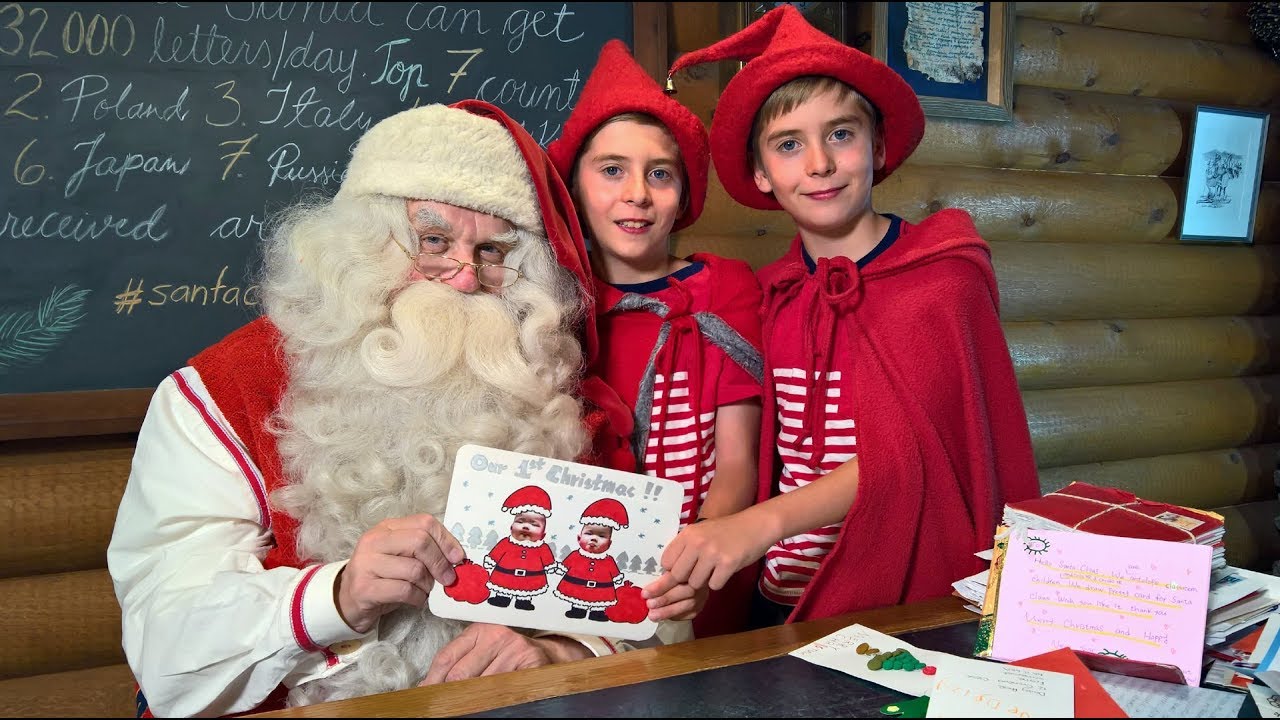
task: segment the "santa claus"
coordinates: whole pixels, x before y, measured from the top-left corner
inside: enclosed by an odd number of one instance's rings
[[[542,150],[522,128],[491,104],[466,102],[409,109],[379,122],[359,140],[336,198],[297,206],[281,215],[266,248],[263,288],[265,315],[206,350],[159,385],[143,424],[107,558],[123,614],[123,647],[146,700],[157,715],[217,715],[269,708],[282,702],[311,703],[582,658],[609,646],[597,638],[531,637],[502,626],[458,623],[435,618],[424,605],[433,583],[452,584],[465,552],[442,524],[456,450],[466,442],[563,459],[581,458],[588,444],[579,395],[588,392],[603,402],[608,390],[579,377],[585,354],[594,351],[594,330],[578,327],[590,278],[583,243],[566,192]]]
[[[548,588],[547,573],[555,568],[557,564],[552,550],[544,541],[546,530],[546,520],[551,514],[551,501],[547,491],[535,486],[526,486],[515,491],[503,502],[502,511],[514,515],[509,537],[499,541],[484,558],[484,567],[491,573],[487,586],[492,594],[487,602],[498,607],[508,607],[515,598],[515,609],[535,610],[531,598],[546,592]]]
[[[585,618],[602,622],[609,621],[604,610],[617,603],[616,587],[621,586],[625,578],[613,557],[608,554],[614,531],[627,528],[629,522],[627,512],[621,502],[611,498],[605,498],[589,504],[580,518],[579,549],[572,552],[562,561],[564,576],[553,593],[573,606],[565,613],[566,617],[577,619]]]

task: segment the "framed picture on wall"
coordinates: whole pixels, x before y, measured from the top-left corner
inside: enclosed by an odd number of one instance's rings
[[[738,27],[745,27],[780,5],[789,4],[795,6],[809,23],[826,33],[841,43],[848,43],[845,9],[848,3],[838,2],[739,2],[741,16]]]
[[[1013,113],[1014,4],[1009,2],[875,2],[872,32],[873,54],[903,76],[916,92],[927,116],[1009,121]]]
[[[1181,219],[1180,240],[1191,241],[1252,243],[1269,117],[1268,113],[1198,105],[1192,125]]]

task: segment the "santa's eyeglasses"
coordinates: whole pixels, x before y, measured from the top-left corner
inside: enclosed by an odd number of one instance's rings
[[[448,280],[454,278],[466,267],[471,267],[475,271],[478,282],[483,286],[494,289],[501,289],[513,285],[522,275],[518,270],[502,265],[466,262],[447,257],[444,253],[424,253],[412,254],[397,242],[397,246],[414,262],[417,269],[426,277],[433,280]]]

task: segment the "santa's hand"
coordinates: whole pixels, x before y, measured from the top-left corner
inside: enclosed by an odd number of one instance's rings
[[[366,532],[359,540],[350,560],[337,577],[334,593],[340,615],[355,632],[368,632],[382,615],[402,605],[423,606],[434,581],[449,585],[457,580],[453,566],[465,559],[465,553],[458,542],[435,517],[425,514],[385,520]]]
[[[646,604],[650,609],[648,619],[657,622],[668,620],[692,620],[705,604],[709,594],[709,588],[696,589],[687,584],[679,583],[664,593],[655,597],[649,597]],[[641,594],[648,598],[648,588]]]
[[[567,638],[553,636],[530,638],[505,626],[476,623],[469,626],[456,638],[437,653],[421,686],[494,674],[590,657],[591,653],[586,647]]]
[[[707,520],[685,527],[663,552],[661,564],[668,572],[645,588],[645,597],[650,598],[662,596],[681,583],[686,583],[697,589],[709,587],[713,590],[720,590],[737,571],[762,557],[769,545],[762,545],[761,534],[741,512],[725,517]]]

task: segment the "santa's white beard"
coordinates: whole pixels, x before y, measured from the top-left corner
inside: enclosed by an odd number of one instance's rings
[[[281,459],[291,484],[272,496],[280,507],[299,520],[297,556],[307,562],[333,562],[349,558],[361,534],[385,519],[426,512],[443,520],[456,450],[470,443],[565,459],[577,458],[584,444],[579,404],[564,391],[573,373],[547,370],[573,339],[561,329],[557,308],[513,307],[513,303],[490,294],[464,295],[439,282],[418,282],[405,287],[393,300],[388,321],[341,346],[299,348],[285,341],[292,375],[277,419]],[[307,704],[411,687],[424,677],[436,652],[465,626],[435,617],[428,610],[406,607],[382,616],[378,641],[366,645],[354,666],[296,688],[290,695],[290,704]],[[574,351],[565,359],[576,363]]]

